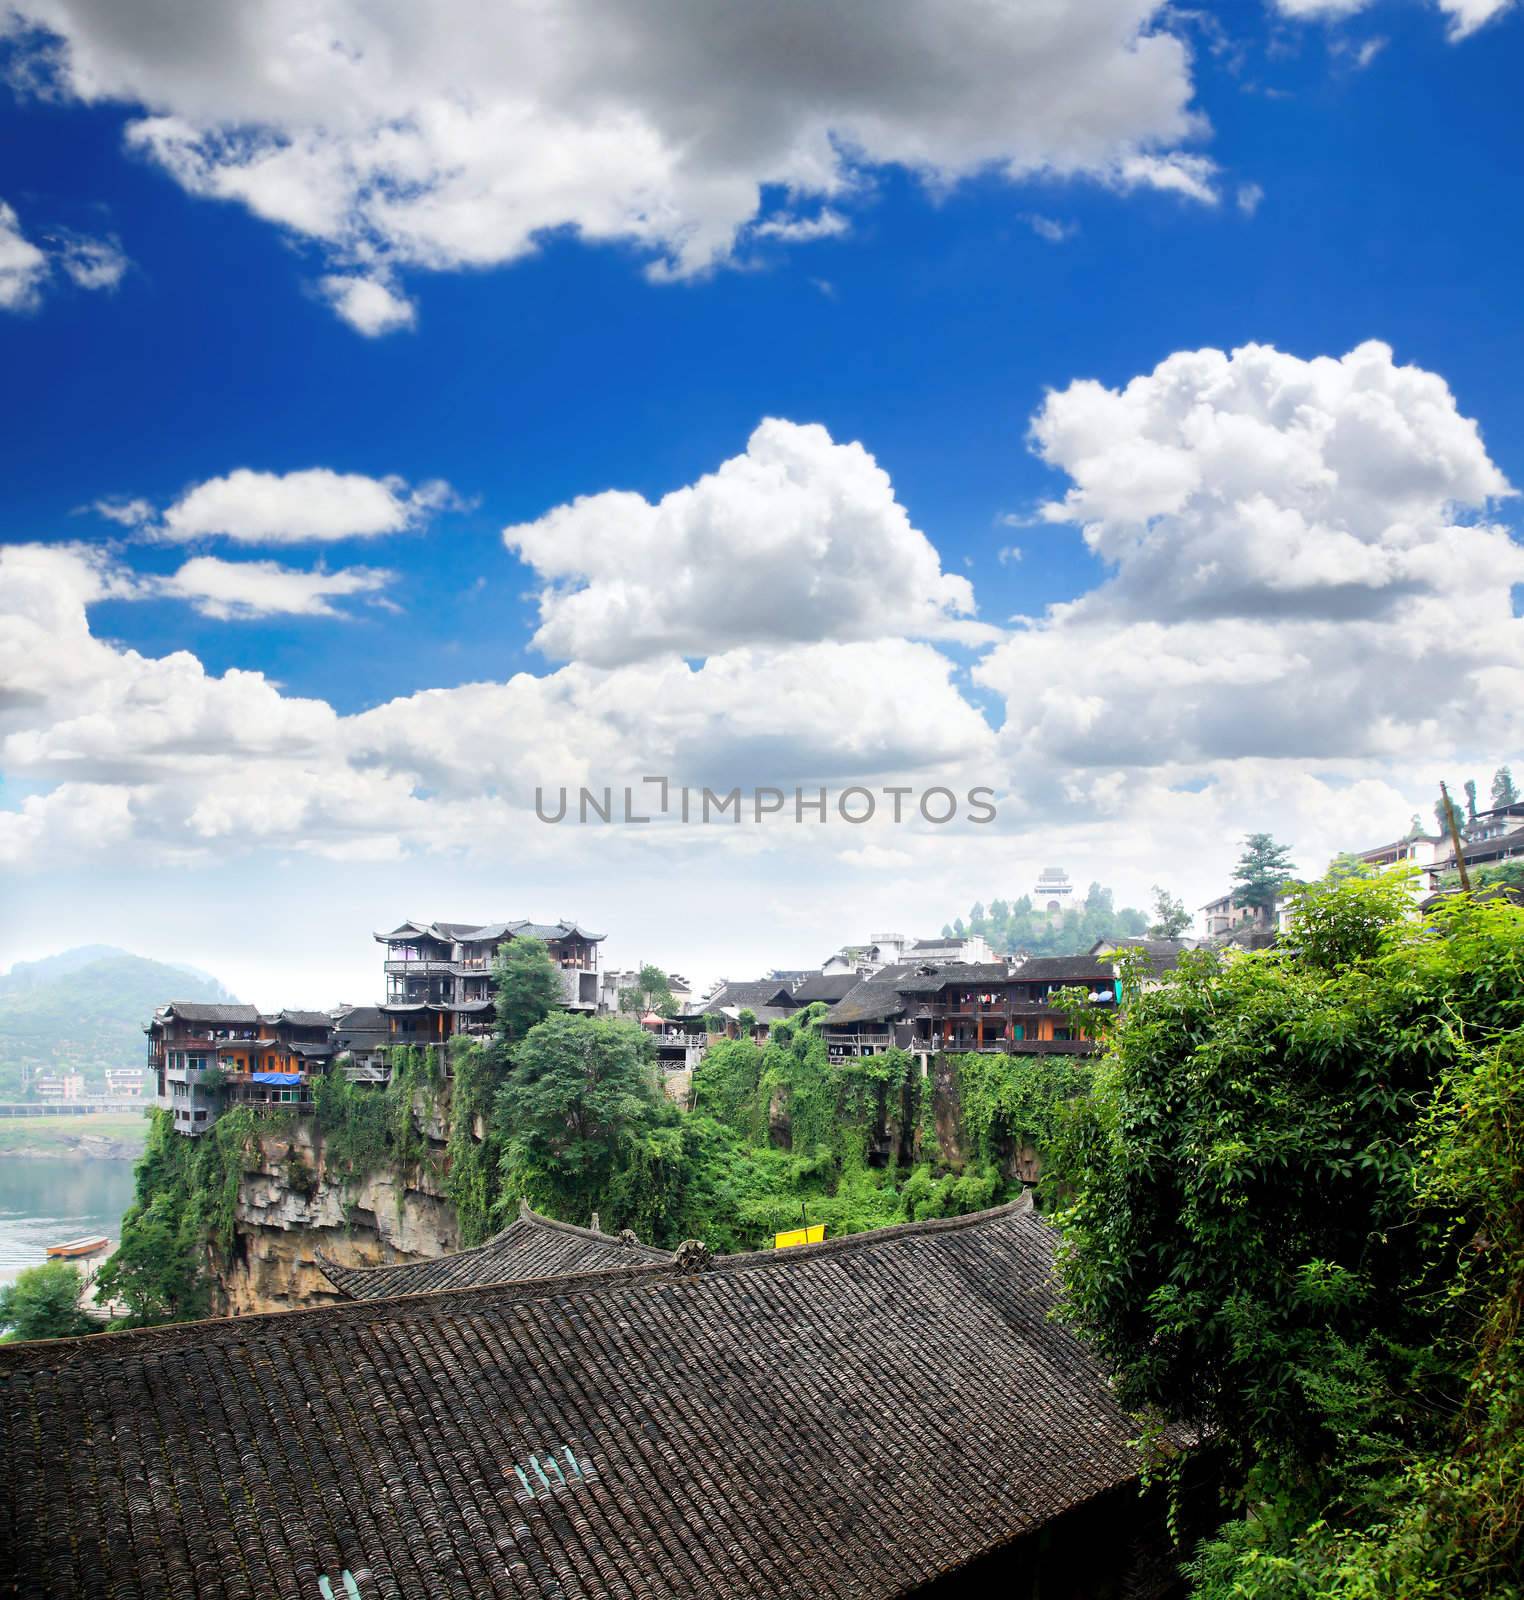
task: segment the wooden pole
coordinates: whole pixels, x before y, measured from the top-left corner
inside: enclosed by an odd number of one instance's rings
[[[1471,887],[1465,862],[1459,830],[1455,819],[1456,809],[1451,801],[1445,782],[1442,780],[1440,785],[1446,820],[1454,849],[1461,888],[1462,892],[1469,893]]]

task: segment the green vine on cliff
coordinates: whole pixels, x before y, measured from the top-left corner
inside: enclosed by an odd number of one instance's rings
[[[483,1242],[492,1230],[501,1148],[491,1122],[492,1101],[502,1077],[498,1048],[458,1039],[452,1048],[451,1063],[452,1078],[451,1121],[447,1151],[446,1194],[455,1210],[463,1249]]]
[[[1092,1068],[1082,1060],[1063,1056],[980,1053],[949,1057],[957,1084],[963,1126],[982,1165],[997,1165],[1000,1145],[1032,1145],[1040,1154],[1052,1148],[1070,1104],[1092,1086]]]

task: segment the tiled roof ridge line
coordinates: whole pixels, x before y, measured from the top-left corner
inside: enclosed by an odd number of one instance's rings
[[[825,1256],[849,1253],[904,1238],[958,1231],[969,1227],[982,1226],[1007,1216],[1016,1216],[1033,1210],[1033,1193],[1025,1188],[1019,1197],[1000,1206],[957,1216],[925,1219],[841,1235],[811,1244],[790,1247],[784,1250],[766,1249],[713,1257],[704,1272],[754,1270],[776,1265],[788,1266]]]
[[[347,1278],[359,1277],[369,1279],[371,1275],[390,1273],[406,1267],[431,1265],[435,1262],[478,1255],[505,1241],[520,1222],[531,1222],[548,1229],[629,1251],[640,1261],[664,1265],[672,1260],[672,1253],[633,1237],[629,1239],[574,1224],[536,1212],[521,1200],[519,1211],[513,1222],[477,1245],[439,1257],[427,1257],[420,1261],[382,1264],[368,1267],[346,1266],[315,1247],[314,1257],[321,1271],[342,1291],[342,1283],[332,1275],[335,1271]],[[453,1286],[463,1288],[489,1286],[485,1284]],[[442,1292],[436,1290],[411,1291],[416,1294]],[[622,1270],[604,1268],[593,1271]],[[387,1298],[404,1298],[400,1295]]]
[[[1033,1211],[1031,1191],[1025,1191],[1018,1199],[985,1211],[899,1224],[781,1250],[766,1249],[712,1258],[699,1272],[673,1261],[649,1261],[552,1277],[424,1290],[407,1294],[272,1311],[243,1317],[207,1318],[138,1329],[115,1330],[81,1337],[0,1344],[0,1382],[8,1371],[43,1370],[66,1365],[68,1356],[86,1346],[102,1360],[108,1347],[120,1343],[123,1359],[132,1360],[162,1344],[172,1355],[190,1329],[231,1337],[240,1332],[252,1343],[267,1328],[273,1333],[299,1319],[323,1319],[336,1328],[352,1319],[383,1320],[388,1313],[420,1309],[425,1303],[488,1297],[528,1300],[602,1291],[628,1284],[751,1270],[774,1270],[828,1255],[843,1255],[874,1248],[900,1239],[961,1231]]]
[[[640,1240],[631,1230],[623,1230],[631,1235],[628,1239],[619,1234],[610,1234],[598,1228],[575,1224],[537,1212],[531,1208],[526,1200],[520,1199],[517,1221],[529,1221],[554,1230],[590,1240],[632,1250],[659,1251],[662,1256],[670,1259],[672,1253]],[[512,1223],[484,1243],[483,1248],[504,1238],[511,1229]]]

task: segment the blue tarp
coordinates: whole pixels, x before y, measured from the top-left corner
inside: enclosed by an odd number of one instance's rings
[[[251,1081],[257,1084],[291,1086],[299,1084],[302,1080],[303,1074],[299,1072],[258,1071],[251,1074]]]

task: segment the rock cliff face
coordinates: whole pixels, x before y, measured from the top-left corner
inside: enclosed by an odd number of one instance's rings
[[[214,1309],[219,1314],[243,1315],[341,1300],[315,1263],[317,1249],[344,1265],[375,1266],[435,1258],[460,1248],[458,1225],[453,1209],[439,1190],[435,1162],[425,1161],[411,1184],[392,1171],[379,1172],[358,1183],[339,1183],[327,1173],[322,1137],[308,1117],[291,1130],[260,1139],[242,1176],[236,1206],[236,1233],[232,1250],[213,1259]]]

